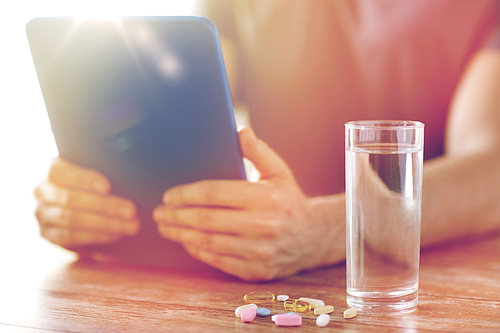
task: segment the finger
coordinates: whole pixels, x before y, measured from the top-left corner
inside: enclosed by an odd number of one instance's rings
[[[279,191],[271,184],[263,182],[259,183],[254,183],[238,180],[205,180],[199,182],[182,185],[174,187],[165,192],[163,196],[163,203],[167,206],[171,207],[192,206],[207,206],[249,210],[257,209],[261,210],[268,210],[276,208],[283,204],[283,194]]]
[[[135,219],[125,220],[113,218],[97,214],[90,213],[82,211],[66,209],[59,206],[55,206],[39,204],[35,212],[36,216],[42,229],[46,227],[55,227],[81,231],[96,232],[103,232],[111,234],[128,235],[134,235],[138,233],[140,226],[139,220]]]
[[[91,169],[81,167],[67,161],[60,157],[54,159],[49,171],[49,175],[48,177],[51,182],[59,186],[73,188],[96,193],[103,194],[109,193],[111,185],[108,179],[100,173]]]
[[[44,181],[35,188],[35,197],[44,203],[62,206],[68,208],[105,214],[109,216],[114,216],[126,219],[131,219],[135,217],[137,212],[137,208],[133,202],[127,199],[116,196],[107,196],[58,187],[48,181]]]
[[[243,126],[238,129],[240,144],[243,156],[250,160],[261,175],[260,179],[267,179],[277,177],[291,177],[292,174],[287,164],[279,155],[262,140],[257,138],[251,128]]]
[[[120,240],[122,236],[117,234],[99,233],[80,230],[74,230],[65,228],[53,227],[47,227],[42,229],[41,230],[41,236],[53,243],[66,248],[91,245],[108,244]]]
[[[277,277],[277,269],[263,265],[258,262],[250,262],[244,259],[235,256],[223,255],[204,250],[198,247],[188,245],[190,246],[184,246],[185,250],[193,257],[205,263],[222,271],[240,278],[247,281],[267,281]]]
[[[264,219],[258,214],[231,209],[216,209],[200,206],[184,208],[174,209],[164,206],[158,206],[154,211],[153,215],[154,219],[158,224],[166,227],[171,226],[175,226],[193,228],[207,231],[244,236],[248,238],[274,238],[278,236],[277,222],[271,219]]]
[[[271,261],[276,254],[276,248],[271,241],[260,241],[253,239],[224,234],[204,232],[200,230],[173,226],[159,226],[158,230],[161,236],[184,245],[185,246],[194,246],[202,250],[221,255],[235,256],[246,260],[257,261],[263,263]]]

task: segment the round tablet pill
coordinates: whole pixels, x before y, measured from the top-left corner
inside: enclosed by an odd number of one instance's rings
[[[289,296],[290,295],[279,295],[276,297],[277,301],[284,301],[288,300]]]
[[[256,315],[256,310],[253,308],[247,308],[243,310],[241,316],[241,320],[244,322],[251,322],[255,319]]]
[[[330,315],[326,314],[320,314],[316,319],[316,325],[320,327],[324,327],[327,326],[330,321]]]

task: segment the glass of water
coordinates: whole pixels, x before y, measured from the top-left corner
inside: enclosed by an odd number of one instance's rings
[[[347,282],[347,303],[351,306],[362,310],[395,311],[415,311],[418,301],[418,283],[419,273],[421,212],[424,124],[414,121],[374,121],[353,121],[345,124],[346,180],[346,200],[347,246],[346,250]]]

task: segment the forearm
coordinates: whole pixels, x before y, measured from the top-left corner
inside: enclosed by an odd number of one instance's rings
[[[476,235],[500,229],[500,157],[500,134],[498,130],[500,123],[500,52],[496,50],[485,50],[477,54],[473,59],[463,77],[452,102],[447,129],[445,155],[425,163],[424,168],[422,231],[422,245],[426,246],[470,235]]]
[[[424,163],[424,178],[423,189],[421,243],[422,247],[438,244],[465,237],[482,234],[500,229],[500,187],[495,184],[500,184],[500,154],[486,153],[453,157],[444,156]],[[315,260],[317,266],[337,263],[345,259],[346,230],[345,219],[345,193],[311,198],[309,202],[312,211],[311,228],[323,228],[326,235],[321,242],[317,244]]]
[[[500,154],[485,152],[481,153],[451,157],[444,156],[425,163],[424,172],[421,245],[426,246],[436,244],[467,236],[481,234],[500,229],[500,187],[496,184],[500,184]]]

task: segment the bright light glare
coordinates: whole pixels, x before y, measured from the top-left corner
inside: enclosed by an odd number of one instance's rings
[[[104,17],[189,15],[195,12],[195,0],[145,0],[135,1],[111,0],[17,0],[0,3],[0,39],[2,43],[2,51],[0,55],[0,131],[1,153],[0,182],[2,189],[0,196],[2,207],[0,230],[0,243],[13,239],[25,239],[24,246],[15,245],[24,251],[33,251],[25,245],[32,239],[39,239],[33,213],[35,205],[32,193],[35,185],[44,178],[51,158],[57,155],[56,149],[26,37],[25,26],[30,19],[41,16],[71,16],[100,18]],[[166,64],[167,69],[172,70],[171,64]],[[23,234],[13,238],[11,234]]]

